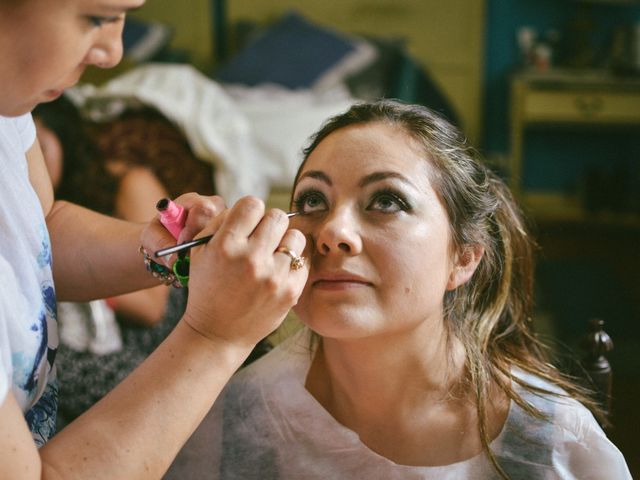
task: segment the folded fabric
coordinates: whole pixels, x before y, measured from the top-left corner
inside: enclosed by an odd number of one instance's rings
[[[302,149],[307,146],[310,138],[328,118],[346,111],[356,100],[349,93],[346,87],[340,86],[320,91],[313,89],[300,89],[294,90],[271,84],[252,87],[247,87],[236,85],[226,85],[224,89],[234,101],[239,110],[251,125],[255,142],[260,150],[263,162],[273,167],[270,187],[290,189],[302,159]]]

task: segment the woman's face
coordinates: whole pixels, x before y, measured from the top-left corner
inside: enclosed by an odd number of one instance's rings
[[[444,292],[450,287],[453,265],[448,217],[430,181],[428,160],[420,144],[399,127],[380,122],[347,127],[333,132],[320,143],[307,159],[294,190],[295,207],[307,214],[295,218],[293,226],[308,235],[308,250],[304,253],[311,259],[310,277],[295,310],[302,321],[322,336],[336,338],[352,338],[404,331],[429,322],[442,321]]]
[[[66,89],[76,84],[87,66],[94,65],[104,68],[112,67],[120,61],[122,54],[121,36],[126,11],[142,5],[144,0],[10,0],[0,5],[0,55],[2,59],[2,68],[0,72],[0,115],[15,116],[29,112],[39,103],[54,100]]]

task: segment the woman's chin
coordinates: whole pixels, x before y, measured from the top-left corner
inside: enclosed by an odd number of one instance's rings
[[[366,337],[372,335],[371,322],[359,322],[356,318],[350,317],[329,317],[323,316],[322,318],[306,319],[301,319],[302,323],[315,333],[325,338],[342,339],[353,339]]]

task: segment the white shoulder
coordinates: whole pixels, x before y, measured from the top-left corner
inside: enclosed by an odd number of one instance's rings
[[[576,399],[566,396],[542,395],[535,402],[537,407],[550,417],[553,430],[551,452],[554,471],[559,473],[561,479],[597,479],[604,478],[629,480],[632,478],[623,455],[619,450],[608,438],[590,411]],[[543,388],[558,393],[565,393],[557,387],[550,384],[544,380],[525,374],[525,380],[537,387]],[[525,394],[527,398],[538,397],[530,394]]]
[[[554,451],[554,463],[559,466],[561,471],[571,472],[574,478],[581,479],[593,478],[628,479],[632,478],[624,457],[617,447],[610,441],[591,413],[583,406],[577,402],[573,405],[566,405],[558,408],[557,414],[554,418],[556,429],[557,447]]]

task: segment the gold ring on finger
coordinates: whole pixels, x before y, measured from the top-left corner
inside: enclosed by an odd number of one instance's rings
[[[305,258],[298,255],[290,249],[286,247],[281,246],[276,249],[276,252],[283,253],[291,258],[290,269],[295,271],[301,269],[305,264]]]

